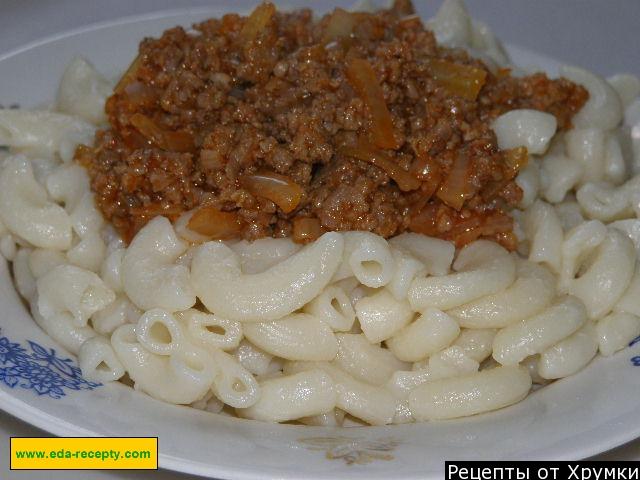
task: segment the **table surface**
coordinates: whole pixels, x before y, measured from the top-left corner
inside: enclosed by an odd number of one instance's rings
[[[640,1],[636,0],[483,0],[467,0],[469,10],[473,16],[486,22],[503,41],[519,45],[549,56],[590,69],[604,75],[622,72],[628,72],[640,75],[640,56],[637,49],[639,37]],[[0,0],[0,55],[33,41],[81,26],[154,11],[181,8],[211,6],[216,0],[91,0]],[[114,480],[118,479],[133,480],[148,478],[160,479],[185,480],[198,478],[166,471],[150,472],[68,472],[8,472],[9,436],[43,436],[48,435],[0,411],[0,478],[7,480],[20,479]],[[632,443],[598,456],[597,460],[640,460],[640,439]],[[440,1],[415,0],[421,14],[431,15]],[[257,1],[245,0],[233,0],[238,10],[250,8]],[[289,5],[313,5],[312,1],[291,0],[281,3]]]

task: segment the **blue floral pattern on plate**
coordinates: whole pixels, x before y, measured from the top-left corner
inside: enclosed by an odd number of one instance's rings
[[[103,384],[91,382],[83,378],[80,370],[74,363],[72,359],[57,357],[55,349],[48,349],[35,342],[28,340],[29,351],[18,343],[13,343],[6,337],[0,335],[0,381],[11,388],[19,387],[32,390],[39,395],[45,395],[57,399],[66,395],[65,389],[74,390],[91,390]]]
[[[640,356],[635,356],[630,359],[630,360],[633,366],[640,367]],[[629,347],[633,347],[635,345],[640,343],[640,335],[633,340],[629,343]]]

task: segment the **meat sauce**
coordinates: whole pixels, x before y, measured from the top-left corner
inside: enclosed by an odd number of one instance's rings
[[[494,239],[510,249],[516,247],[509,212],[523,195],[513,179],[528,160],[526,149],[500,150],[490,124],[495,117],[511,109],[530,108],[555,114],[561,129],[569,128],[572,117],[589,98],[585,89],[564,79],[549,80],[543,73],[517,79],[507,70],[494,70],[462,50],[440,47],[406,1],[398,1],[389,9],[371,13],[351,13],[338,9],[315,22],[309,9],[281,14],[270,3],[261,4],[248,18],[233,14],[194,25],[192,32],[173,27],[157,39],[143,40],[137,57],[105,104],[110,127],[97,133],[94,145],[78,147],[75,159],[87,168],[100,210],[127,241],[154,216],[163,215],[175,221],[184,212],[194,212],[189,222],[190,229],[214,239],[292,236],[298,242],[312,241],[325,231],[366,230],[388,238],[408,230],[455,241],[459,247],[480,237]]]

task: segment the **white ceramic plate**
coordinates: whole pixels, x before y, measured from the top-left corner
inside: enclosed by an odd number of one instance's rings
[[[3,313],[0,325],[0,408],[50,433],[65,436],[159,436],[160,467],[218,478],[256,479],[395,478],[440,478],[446,459],[580,459],[615,447],[640,436],[640,342],[608,359],[599,358],[580,373],[539,390],[517,405],[497,412],[460,420],[396,426],[341,429],[266,424],[220,416],[158,402],[121,384],[93,385],[81,378],[74,359],[39,329],[15,292],[6,262],[0,263],[0,305]],[[89,27],[30,45],[0,58],[0,104],[18,103],[26,108],[51,102],[64,67],[75,54],[87,57],[103,72],[114,77],[132,61],[141,37],[160,34],[164,29],[178,24],[189,25],[195,20],[224,13],[212,9],[168,12]],[[517,48],[509,48],[513,57],[520,65],[538,65],[553,74],[558,66],[555,61]]]

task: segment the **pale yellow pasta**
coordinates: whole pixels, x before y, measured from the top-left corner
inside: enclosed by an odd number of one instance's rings
[[[640,78],[635,75],[622,73],[623,74],[616,74],[607,78],[607,81],[619,96],[623,108],[627,107],[632,101],[640,95]]]
[[[478,20],[472,19],[471,42],[471,47],[483,53],[499,66],[510,64],[507,53],[499,40],[495,36],[488,26],[483,22]]]
[[[632,314],[622,312],[611,314],[597,322],[596,327],[596,333],[599,345],[599,350],[602,355],[609,356],[627,346],[631,340],[640,335],[640,318]]]
[[[336,393],[333,381],[329,375],[320,369],[314,369],[265,381],[260,383],[261,394],[259,400],[249,408],[236,410],[240,417],[270,422],[283,422],[313,415],[320,415],[332,411],[336,405]]]
[[[411,411],[408,404],[408,400],[399,400],[396,405],[396,411],[393,418],[391,423],[395,425],[398,424],[402,424],[411,423],[415,421],[413,418]]]
[[[83,343],[98,334],[89,326],[77,326],[72,315],[64,312],[51,315],[44,316],[40,313],[38,295],[37,291],[30,303],[30,310],[33,317],[36,322],[42,329],[46,333],[68,351],[77,355]]]
[[[631,240],[617,229],[608,229],[602,242],[593,249],[587,249],[577,253],[583,257],[572,263],[567,254],[568,246],[574,242],[566,241],[562,248],[565,253],[563,265],[563,281],[561,285],[565,292],[577,297],[585,304],[590,319],[597,319],[607,314],[621,297],[630,284],[636,260],[635,250]]]
[[[102,335],[109,335],[118,327],[127,323],[136,323],[143,312],[134,305],[125,295],[117,294],[115,300],[102,309],[94,313],[91,318],[91,324],[96,332]]]
[[[525,209],[531,205],[539,196],[541,186],[540,169],[538,162],[530,156],[528,164],[524,168],[520,170],[514,182],[519,186],[522,191],[522,198],[519,204],[519,208]]]
[[[607,135],[605,147],[605,161],[604,180],[611,182],[616,185],[619,185],[627,179],[627,164],[619,136],[614,133]]]
[[[337,396],[337,407],[343,410],[357,418],[361,419],[372,425],[382,425],[391,423],[394,417],[397,403],[393,396],[386,390],[380,387],[376,387],[354,379],[344,372],[336,368],[330,368],[328,372],[334,380]]]
[[[283,261],[300,250],[301,245],[295,243],[289,238],[262,238],[249,242],[245,240],[229,244],[229,247],[240,257],[241,268],[242,272],[249,274],[260,273]]]
[[[367,287],[363,285],[359,285],[351,291],[349,295],[349,298],[354,310],[359,301],[366,297],[375,295],[377,291],[378,292],[383,290],[374,289]],[[359,321],[356,314],[356,321],[352,328],[355,328],[359,327]]]
[[[400,301],[396,300],[388,290],[383,289],[370,296],[366,296],[358,301],[355,306],[356,313],[361,329],[368,340],[372,343],[378,343],[391,337],[411,321],[415,314],[406,300]]]
[[[112,253],[118,249],[123,249],[127,247],[127,244],[125,243],[112,225],[106,222],[101,232],[104,240],[107,245],[107,253],[108,255]]]
[[[182,254],[176,259],[175,264],[178,265],[183,266],[189,270],[190,270],[192,263],[193,257],[195,253],[195,249],[193,248],[189,248]]]
[[[135,334],[138,341],[148,351],[156,355],[170,355],[185,347],[186,343],[185,334],[181,325],[172,314],[162,309],[157,308],[146,311],[138,320],[135,327]]]
[[[41,156],[37,157],[29,156],[30,163],[33,170],[34,176],[37,182],[46,187],[47,179],[62,163],[59,159],[55,157]]]
[[[593,73],[577,67],[569,66],[561,67],[560,73],[562,76],[585,87],[589,93],[589,99],[579,112],[573,117],[572,122],[577,128],[588,128],[593,127],[607,130],[615,128],[621,122],[623,111],[619,96],[613,88],[608,84],[606,80]]]
[[[269,322],[247,323],[243,324],[243,331],[246,338],[261,349],[273,355],[291,360],[301,360],[314,361],[331,360],[336,356],[338,349],[338,344],[335,336],[328,324],[309,314],[292,314],[281,319]]]
[[[68,262],[64,254],[56,250],[52,250],[36,248],[31,253],[29,257],[29,266],[31,271],[36,279],[41,277],[57,266],[67,264]]]
[[[562,243],[564,235],[560,221],[553,207],[540,200],[536,200],[525,212],[523,219],[523,225],[526,237],[529,243],[529,253],[528,257],[531,262],[544,264],[554,272],[559,272],[561,268],[562,256]]]
[[[605,182],[589,183],[585,184],[577,190],[576,195],[577,200],[582,210],[589,219],[596,219],[602,221],[610,222],[615,220],[627,218],[633,215],[633,211],[628,193],[624,188],[614,186]]]
[[[568,231],[583,223],[585,220],[582,214],[579,204],[573,199],[567,199],[561,203],[554,205],[554,208],[564,231]]]
[[[332,285],[337,287],[342,290],[349,296],[353,290],[361,286],[360,282],[354,277],[348,277],[343,279],[332,284]]]
[[[537,371],[540,376],[545,379],[553,379],[562,378],[573,374],[579,371],[591,361],[598,351],[598,344],[594,327],[593,322],[587,322],[583,328],[541,353],[537,367]]]
[[[170,222],[166,218],[159,216],[152,220],[138,232],[127,249],[122,260],[120,273],[124,290],[133,303],[143,310],[154,308],[162,308],[169,311],[186,310],[195,304],[196,298],[189,276],[189,270],[183,266],[174,264],[175,260],[187,250],[187,245],[178,238]]]
[[[125,370],[122,364],[118,359],[109,341],[105,337],[97,336],[89,339],[83,343],[78,354],[78,364],[82,371],[83,377],[89,380],[97,382],[104,383],[115,381],[119,379],[125,374]]]
[[[260,387],[252,374],[245,368],[231,355],[221,350],[214,350],[213,357],[218,368],[218,372],[213,381],[212,390],[217,398],[226,404],[236,408],[247,408],[256,403],[260,397]]]
[[[462,376],[479,371],[479,362],[468,356],[462,347],[456,346],[451,346],[429,357],[427,368],[431,375],[432,380],[444,378],[449,378]]]
[[[398,371],[394,372],[386,384],[386,388],[399,400],[406,400],[410,392],[419,385],[434,380],[432,373],[426,368],[413,371]]]
[[[446,312],[452,317],[463,327],[480,329],[505,327],[523,318],[527,318],[540,312],[550,303],[556,292],[556,279],[546,268],[527,261],[517,261],[517,280],[506,289],[493,295],[489,295]]]
[[[90,189],[88,174],[84,168],[74,163],[68,164],[61,164],[46,177],[46,187],[47,191],[53,200],[64,206],[66,211],[70,213],[78,206],[85,195]],[[101,223],[103,218],[100,218]]]
[[[524,109],[515,109],[501,115],[496,118],[492,124],[492,128],[496,135],[499,148],[505,150],[523,146],[527,148],[528,153],[533,154],[543,154],[547,149],[549,144],[557,129],[557,121],[555,116],[538,110]]]
[[[387,241],[383,238],[370,232],[343,232],[344,246],[343,259],[334,276],[332,281],[338,281],[353,275],[364,285],[373,288],[379,288],[389,283],[393,277],[395,269],[395,264]]]
[[[428,308],[415,320],[386,341],[387,346],[396,357],[403,361],[414,362],[422,359],[448,346],[456,339],[460,332],[459,324],[451,317],[438,309]]]
[[[213,358],[205,351],[192,346],[188,349],[177,351],[170,355],[157,355],[146,350],[142,344],[138,342],[134,325],[128,324],[122,326],[115,330],[111,338],[111,343],[114,351],[130,377],[134,382],[135,388],[144,392],[157,399],[176,404],[189,404],[203,397],[211,387],[219,370]]]
[[[391,249],[395,264],[395,272],[392,279],[385,288],[398,300],[404,300],[406,297],[412,282],[417,276],[423,276],[426,272],[426,268],[424,264],[405,250],[401,250],[396,248]]]
[[[495,293],[509,286],[515,279],[515,262],[505,249],[495,243],[484,240],[478,240],[464,247],[460,252],[453,265],[455,273],[437,277],[415,278],[408,293],[409,302],[414,310],[421,311],[429,307],[445,310],[470,302],[483,296]]]
[[[298,421],[305,425],[312,426],[335,427],[339,427],[343,425],[344,418],[345,416],[345,412],[339,409],[335,409],[329,412],[311,416],[299,418]]]
[[[540,190],[544,199],[552,203],[557,203],[563,201],[569,192],[580,182],[584,175],[584,167],[578,160],[571,159],[564,154],[553,153],[549,153],[542,158],[540,170],[540,182],[541,186]]]
[[[631,219],[619,220],[608,224],[608,228],[609,227],[615,228],[626,234],[633,243],[636,250],[636,254],[640,256],[640,220],[636,218]]]
[[[343,289],[336,284],[328,286],[316,297],[303,307],[303,311],[320,319],[326,323],[335,331],[349,331],[352,327],[356,317],[355,311],[349,298]]]
[[[613,312],[624,312],[639,316],[640,316],[640,262],[636,261],[636,263],[633,276],[627,289],[618,301],[613,308]]]
[[[77,144],[90,144],[94,136],[95,127],[86,121],[73,116],[47,111],[33,111],[14,109],[1,109],[0,114],[0,145],[11,147],[16,150],[23,150],[38,155],[51,156],[56,153],[66,162],[72,159]]]
[[[191,407],[200,410],[206,410],[208,405],[209,401],[213,399],[215,403],[220,406],[220,411],[224,406],[214,395],[212,391],[208,391],[202,398],[193,402],[188,405]],[[219,411],[213,412],[218,414]]]
[[[70,215],[74,231],[79,237],[84,238],[91,235],[98,235],[104,224],[104,219],[96,207],[92,193],[87,190],[72,210],[68,210]]]
[[[389,239],[389,244],[396,249],[403,250],[407,252],[424,264],[427,274],[438,276],[445,275],[450,272],[451,264],[455,254],[455,246],[450,242],[444,240],[410,232],[406,232]]]
[[[390,378],[394,371],[407,369],[409,365],[395,358],[391,351],[380,347],[379,345],[370,343],[363,334],[347,334],[336,334],[338,341],[338,352],[334,362],[337,366],[357,379],[375,385],[383,385]]]
[[[67,251],[67,258],[70,263],[90,271],[98,272],[106,254],[106,246],[99,233],[90,233],[80,240]]]
[[[559,290],[564,291],[568,290],[570,283],[574,278],[581,264],[604,240],[607,234],[607,227],[599,221],[593,221],[583,222],[566,233],[562,248],[562,267],[559,278]]]
[[[391,423],[395,415],[397,400],[388,390],[359,381],[335,366],[324,362],[289,362],[285,367],[285,374],[291,374],[316,368],[320,368],[332,377],[337,395],[336,406],[340,409],[359,419],[363,420],[371,425],[385,425]]]
[[[628,180],[622,185],[616,186],[608,182],[589,183],[581,187],[577,192],[577,199],[581,206],[587,217],[609,222],[609,221],[631,217],[638,214],[639,210],[640,194],[640,176],[636,175]]]
[[[602,180],[604,176],[605,168],[605,146],[606,136],[603,130],[595,128],[588,128],[580,129],[576,128],[569,131],[565,134],[566,149],[568,157],[582,167],[582,176],[579,183],[594,182]]]
[[[16,287],[21,296],[28,301],[32,299],[36,292],[36,280],[29,266],[29,258],[32,252],[31,249],[25,248],[21,248],[16,254],[13,260],[12,267],[13,275]]]
[[[426,27],[433,31],[439,44],[451,47],[459,47],[468,46],[472,39],[472,26],[471,19],[462,0],[445,0],[434,17],[426,23]]]
[[[8,261],[12,262],[17,254],[18,248],[16,244],[16,240],[14,239],[13,235],[9,234],[4,234],[0,239],[0,252],[4,258]]]
[[[100,276],[113,291],[118,293],[123,291],[124,289],[121,276],[122,264],[123,259],[127,249],[121,248],[117,248],[107,255],[106,256],[103,261],[100,270]]]
[[[211,312],[233,320],[248,322],[275,320],[295,311],[316,297],[329,283],[341,261],[344,241],[341,235],[334,232],[324,234],[315,242],[308,245],[292,256],[261,273],[251,275],[241,273],[239,257],[228,247],[218,242],[208,242],[198,247],[194,256],[191,269],[191,279],[198,297]]]
[[[640,127],[640,98],[636,98],[625,110],[624,131],[630,132],[632,134],[626,136],[630,146],[628,148],[631,159],[631,169],[634,174],[640,173],[640,136],[636,133]]]
[[[92,64],[80,57],[75,57],[67,66],[62,76],[58,89],[56,99],[56,108],[60,111],[68,114],[75,115],[95,124],[100,124],[106,122],[106,116],[104,110],[106,98],[112,94],[113,85],[98,73]]]
[[[30,162],[25,156],[14,156],[6,160],[0,174],[0,216],[5,226],[10,232],[23,238],[31,244],[37,247],[64,250],[70,248],[72,239],[71,219],[64,209],[48,199],[46,189],[35,180]]]
[[[497,332],[493,342],[493,358],[503,365],[516,365],[528,356],[541,353],[581,328],[587,322],[587,316],[585,308],[582,302],[573,296],[566,296],[561,298],[552,305],[539,314],[508,326]]]
[[[452,345],[460,347],[468,357],[478,362],[482,362],[491,355],[493,347],[493,340],[497,332],[497,329],[461,329],[460,335],[456,339]]]
[[[38,308],[41,315],[46,318],[54,317],[60,314],[69,314],[73,319],[74,324],[79,327],[85,326],[91,315],[105,307],[115,300],[115,294],[104,283],[99,277],[92,272],[70,265],[59,265],[37,280]]]
[[[536,354],[528,357],[523,360],[520,365],[528,370],[534,384],[539,385],[543,385],[547,384],[551,381],[541,377],[538,372],[538,368],[540,360],[540,355]]]
[[[193,309],[176,313],[176,317],[182,322],[185,327],[185,332],[190,342],[205,348],[218,348],[225,351],[232,350],[239,346],[241,340],[243,335],[242,325],[238,322],[222,318],[218,316]]]
[[[259,383],[268,380],[278,378],[284,376],[283,369],[284,363],[287,361],[278,357],[274,357],[270,363],[265,373],[255,376],[255,378]]]
[[[268,373],[273,360],[274,356],[268,353],[254,345],[246,339],[242,339],[239,345],[233,354],[240,364],[251,373],[255,375],[264,375]]]
[[[438,380],[420,385],[409,393],[409,407],[414,418],[418,421],[445,419],[461,417],[499,409],[517,402],[523,399],[529,391],[531,386],[531,378],[526,368],[515,366],[504,366],[482,371],[466,376]]]

